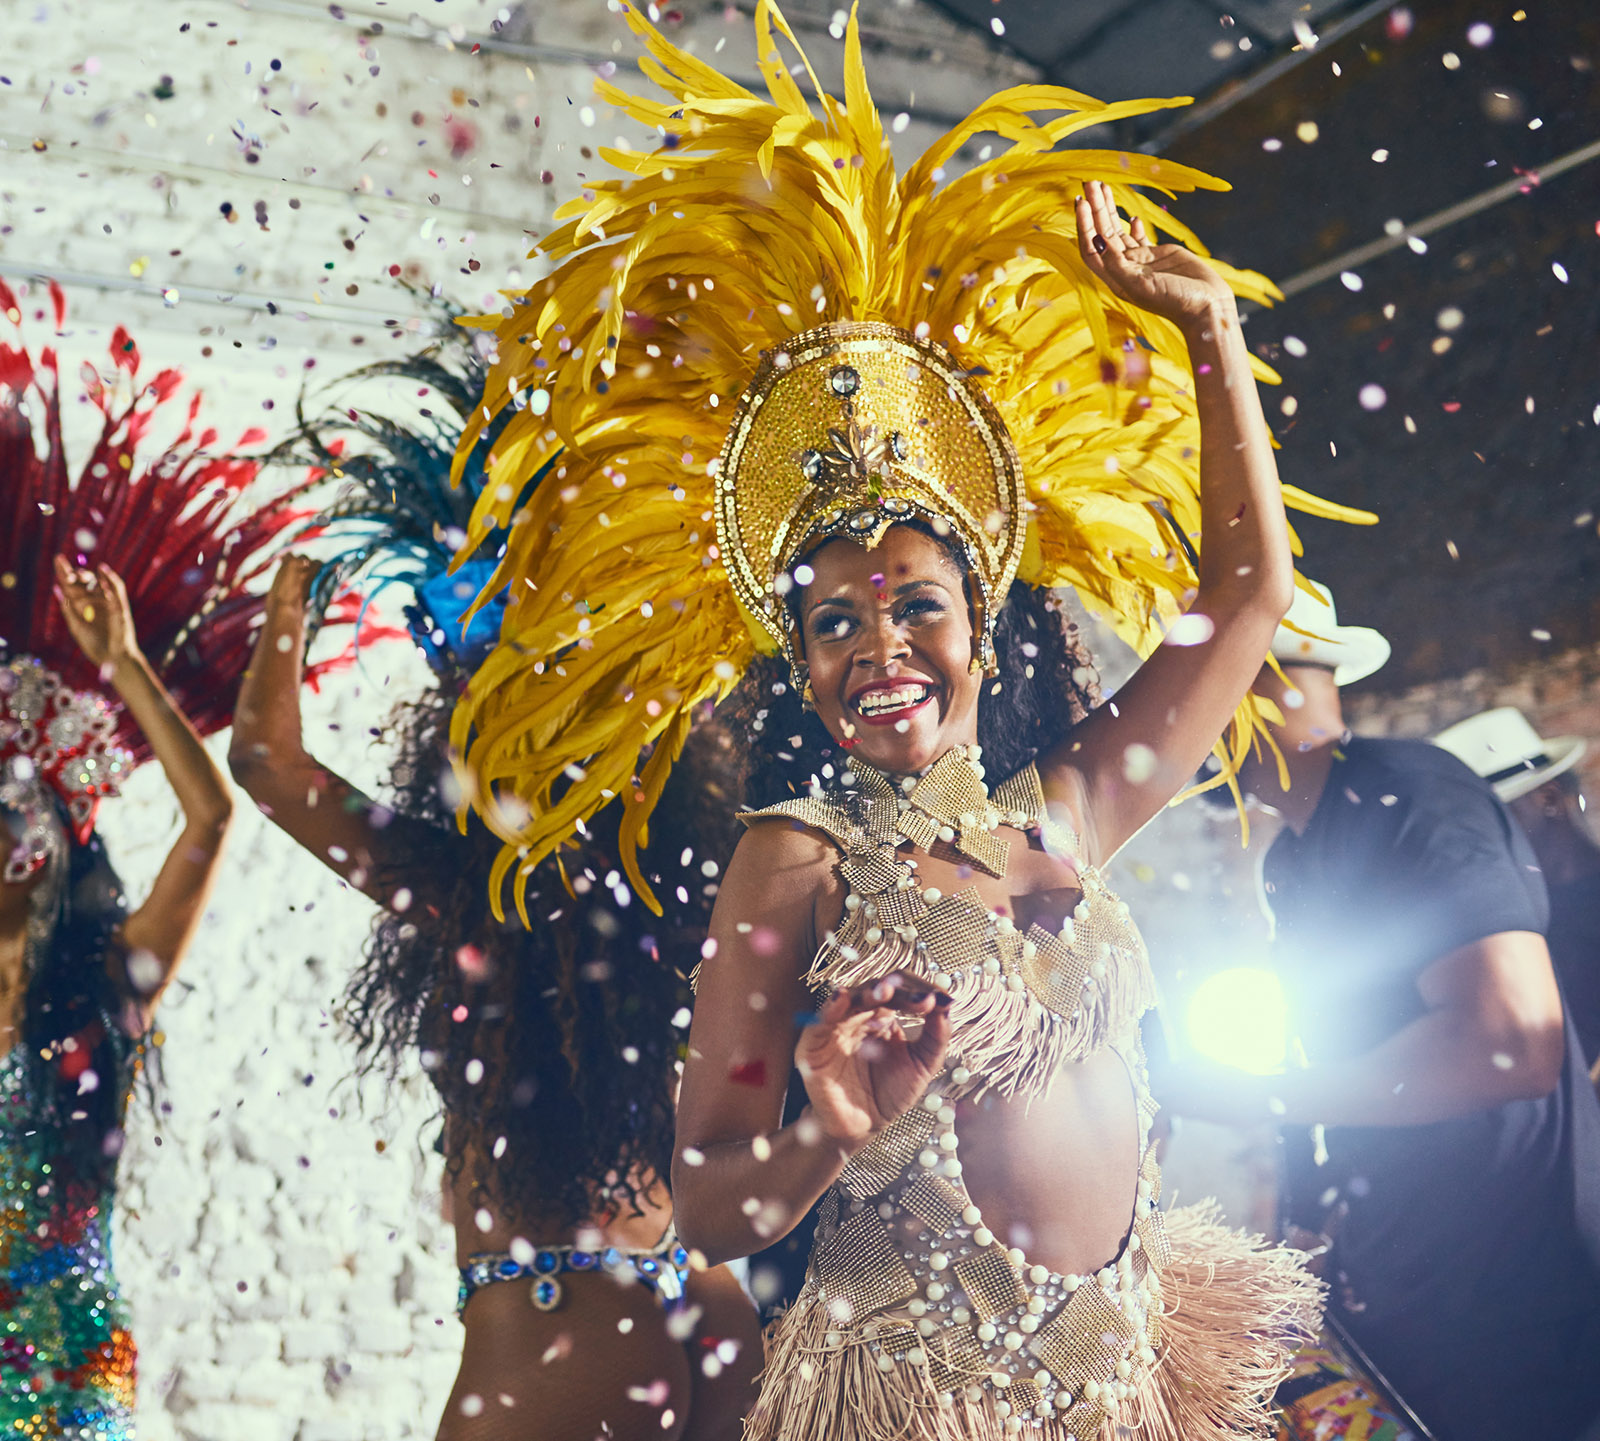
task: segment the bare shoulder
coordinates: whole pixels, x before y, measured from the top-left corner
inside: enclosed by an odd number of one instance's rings
[[[836,847],[819,832],[788,817],[774,816],[757,819],[739,840],[718,895],[711,928],[719,946],[719,959],[736,960],[745,974],[799,977],[809,964],[821,936],[835,925],[844,900]]]
[[[838,853],[834,844],[821,831],[790,816],[758,813],[750,816],[746,831],[737,844],[730,870],[735,866],[770,868],[775,865],[796,872],[813,871],[820,875],[831,875],[836,867]]]

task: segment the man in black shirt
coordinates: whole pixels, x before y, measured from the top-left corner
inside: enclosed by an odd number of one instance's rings
[[[1330,1307],[1441,1441],[1574,1441],[1600,1413],[1600,1110],[1564,1011],[1542,934],[1548,915],[1534,854],[1490,788],[1455,757],[1423,741],[1352,739],[1345,726],[1337,692],[1364,640],[1306,599],[1273,645],[1288,681],[1264,667],[1255,689],[1280,707],[1285,723],[1272,727],[1290,774],[1286,792],[1270,754],[1248,766],[1241,782],[1285,821],[1263,864],[1263,892],[1276,923],[1275,947],[1306,1067],[1265,1079],[1192,1064],[1179,1070],[1161,1098],[1179,1112],[1239,1124],[1276,1116],[1284,1132],[1287,1220],[1330,1239]]]
[[[1436,736],[1435,742],[1456,755],[1491,785],[1524,830],[1535,853],[1549,895],[1550,919],[1545,939],[1593,1079],[1600,1059],[1600,850],[1585,821],[1583,796],[1574,768],[1588,749],[1582,738],[1567,736],[1546,741],[1515,707],[1501,707],[1472,716]]]

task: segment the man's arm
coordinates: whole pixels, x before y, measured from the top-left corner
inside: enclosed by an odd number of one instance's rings
[[[1426,1012],[1369,1052],[1278,1076],[1256,1077],[1207,1063],[1180,1065],[1167,1076],[1160,1098],[1181,1114],[1239,1126],[1263,1121],[1341,1126],[1409,1126],[1447,1120],[1513,1101],[1547,1096],[1559,1082],[1566,1047],[1562,1004],[1543,936],[1533,932],[1508,930],[1471,942],[1434,961],[1417,979]]]

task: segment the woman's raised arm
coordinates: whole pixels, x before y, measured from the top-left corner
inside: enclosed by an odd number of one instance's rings
[[[228,760],[233,777],[271,820],[343,879],[381,904],[391,905],[397,882],[391,862],[401,854],[412,855],[433,833],[425,823],[387,811],[345,779],[320,764],[303,746],[300,700],[306,624],[305,603],[318,563],[301,556],[289,556],[280,564],[269,593],[265,615],[238,698]],[[424,878],[408,876],[404,883],[415,888]],[[448,846],[453,838],[440,834],[439,845]]]
[[[1197,618],[1183,644],[1163,644],[1116,695],[1114,705],[1101,706],[1038,764],[1047,797],[1066,804],[1079,821],[1090,861],[1104,863],[1173,797],[1197,771],[1257,675],[1294,591],[1293,565],[1275,461],[1233,295],[1221,277],[1203,260],[1178,245],[1151,245],[1140,220],[1124,231],[1107,186],[1090,182],[1076,204],[1080,250],[1088,267],[1124,300],[1176,323],[1188,343],[1201,433],[1201,521],[1199,585],[1187,612]]]
[[[162,685],[139,646],[124,583],[107,565],[80,571],[58,556],[55,561],[58,596],[68,629],[85,656],[113,686],[152,749],[178,799],[184,818],[183,830],[165,860],[149,896],[122,924],[119,946],[111,948],[107,961],[114,985],[135,1003],[142,1026],[148,1028],[156,1005],[192,939],[214,879],[233,809],[228,784],[191,725]]]

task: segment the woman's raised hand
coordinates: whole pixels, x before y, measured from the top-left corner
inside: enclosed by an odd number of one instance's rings
[[[1075,204],[1080,253],[1086,265],[1121,299],[1182,326],[1206,322],[1220,307],[1231,311],[1235,300],[1226,282],[1206,261],[1177,244],[1152,244],[1141,219],[1135,217],[1129,230],[1124,228],[1109,184],[1088,180]]]
[[[293,553],[283,556],[274,575],[267,599],[268,611],[280,617],[302,613],[314,579],[321,567],[321,563],[304,555]]]
[[[97,565],[92,571],[74,567],[61,555],[54,560],[57,591],[68,630],[86,658],[101,671],[109,671],[125,661],[138,658],[140,654],[128,597],[122,580],[108,565]]]
[[[795,1062],[806,1087],[813,1117],[830,1139],[848,1146],[860,1146],[916,1104],[941,1069],[950,1034],[949,996],[899,971],[877,981],[835,993],[802,1032],[795,1051]],[[921,1021],[915,1039],[907,1039],[906,1022]]]

